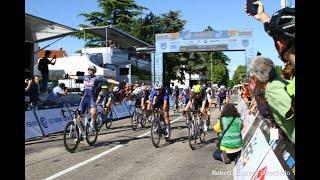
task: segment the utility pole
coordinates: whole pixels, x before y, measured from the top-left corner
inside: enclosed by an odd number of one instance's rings
[[[153,84],[154,86],[156,82],[155,81],[155,76],[156,78],[155,73],[156,73],[155,70],[155,52],[153,52],[153,71],[154,69],[153,73],[154,77],[153,78]],[[155,36],[155,28],[156,24],[155,20],[155,16],[153,16],[153,31],[154,43],[153,41],[154,47],[156,47],[155,44],[156,37]]]
[[[213,67],[213,63],[212,54],[213,52],[210,53],[211,61],[211,84],[213,84],[213,75],[212,71]]]

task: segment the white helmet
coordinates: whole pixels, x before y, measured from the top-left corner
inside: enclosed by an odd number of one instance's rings
[[[206,91],[208,94],[210,92],[211,94],[212,90],[211,88],[207,88]]]
[[[119,87],[117,86],[116,85],[113,89],[113,92],[115,92],[119,91]]]
[[[142,92],[142,88],[141,87],[137,87],[134,91],[134,94],[137,95],[141,94]]]
[[[222,85],[221,84],[220,89],[225,89],[225,87],[226,86]]]
[[[163,87],[163,86],[161,82],[157,82],[159,83],[156,83],[154,88],[157,90],[158,89],[164,88]]]

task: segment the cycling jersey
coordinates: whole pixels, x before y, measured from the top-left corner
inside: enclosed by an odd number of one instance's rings
[[[161,93],[159,94],[161,95],[157,95],[157,91],[155,89],[151,92],[150,96],[150,100],[153,104],[155,108],[160,108],[162,107],[165,100],[169,103],[169,94],[167,90],[166,89],[162,89]]]
[[[195,98],[195,96],[192,97],[193,103],[192,105],[195,110],[199,110],[197,109],[201,108],[203,102],[205,101],[206,104],[204,105],[206,106],[210,105],[209,104],[207,97],[204,92],[202,92],[199,98]]]
[[[97,83],[102,82],[107,82],[107,79],[106,79],[101,76],[93,76],[91,77],[87,75],[83,76],[79,76],[78,80],[83,80],[84,82],[84,94],[81,100],[80,105],[81,113],[84,114],[86,110],[92,108],[96,106],[95,101],[95,92],[97,87]]]

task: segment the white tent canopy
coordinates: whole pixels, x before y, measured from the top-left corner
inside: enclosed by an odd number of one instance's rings
[[[79,30],[63,25],[44,19],[25,13],[25,41],[33,43],[36,43],[53,39],[66,36],[79,31]]]
[[[109,40],[111,40],[122,48],[129,48],[133,46],[138,47],[136,48],[147,47],[153,47],[153,46],[129,34],[125,32],[115,28],[107,26],[97,26],[95,27],[90,27],[82,28],[86,33],[90,33],[100,37],[101,38],[106,40],[106,38]]]

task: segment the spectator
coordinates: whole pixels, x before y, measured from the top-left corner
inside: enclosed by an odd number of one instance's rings
[[[51,51],[47,50],[45,52],[45,57],[43,57],[43,58],[39,60],[38,68],[41,72],[42,78],[42,84],[40,90],[42,93],[46,92],[48,81],[49,79],[49,75],[48,64],[55,65],[56,62],[57,61],[53,62],[48,59],[49,55],[50,57]],[[55,56],[52,58],[56,60],[56,56]]]
[[[293,77],[295,73],[293,68],[290,64],[286,64],[284,68],[281,72],[281,77],[286,80],[292,80]]]
[[[258,10],[256,15],[253,17],[262,23],[263,23],[266,31],[273,39],[277,50],[281,59],[285,63],[289,63],[292,67],[295,71],[295,8],[291,8],[287,7],[280,10],[273,14],[274,15],[270,18],[268,14],[264,11],[264,7],[262,3],[258,0],[252,3],[258,5]],[[286,85],[286,90],[290,96],[293,100],[292,102],[294,108],[295,85],[295,75],[290,82],[290,83]],[[246,11],[246,5],[245,7],[245,13]]]
[[[234,105],[229,103],[230,104],[226,104],[222,111],[218,121],[217,120],[217,124],[215,124],[213,128],[215,132],[219,134],[220,140],[220,148],[213,152],[213,157],[217,160],[223,161],[226,165],[232,161],[237,161],[237,159],[240,155],[243,144],[243,142],[241,134],[241,129],[244,127],[240,118],[240,115]],[[224,136],[221,138],[222,134]]]
[[[36,75],[31,79],[33,80],[28,80],[27,82],[28,84],[26,88],[25,87],[25,92],[28,97],[29,95],[30,101],[31,103],[35,105],[37,105],[40,100],[39,97],[40,92],[39,91],[39,85],[40,77],[37,75]]]
[[[277,124],[284,132],[290,140],[294,143],[295,141],[295,117],[293,112],[291,103],[292,99],[291,98],[285,89],[285,86],[289,83],[281,78],[276,74],[275,66],[271,60],[267,58],[261,56],[257,56],[251,61],[249,70],[251,78],[255,84],[255,88],[260,90],[264,90],[264,97],[268,104],[270,111],[272,112],[273,118]]]
[[[59,85],[54,88],[53,89],[52,93],[49,94],[47,98],[47,101],[53,102],[57,102],[62,96],[66,96],[67,94],[67,86],[66,88],[64,83],[59,83]]]

